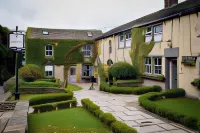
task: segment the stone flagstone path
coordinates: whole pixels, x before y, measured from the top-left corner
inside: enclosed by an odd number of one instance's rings
[[[108,112],[113,114],[119,121],[123,121],[124,122],[128,125],[137,129],[139,133],[195,133],[195,132],[175,123],[174,123],[149,112],[146,111],[139,106],[137,101],[139,96],[135,95],[125,95],[109,94],[104,92],[98,91],[98,86],[95,86],[96,90],[88,90],[91,84],[76,84],[84,88],[83,90],[75,92],[75,96],[78,100],[78,104],[81,105],[81,99],[85,98],[89,98],[95,103],[100,106],[100,107],[104,112]]]

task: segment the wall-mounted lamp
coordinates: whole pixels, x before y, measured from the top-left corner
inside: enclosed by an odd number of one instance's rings
[[[58,44],[59,43],[55,42],[55,46],[58,46]]]
[[[169,44],[167,44],[171,49],[172,47],[172,43],[170,39],[166,42]]]

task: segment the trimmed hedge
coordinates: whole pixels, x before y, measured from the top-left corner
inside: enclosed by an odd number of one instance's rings
[[[124,123],[117,121],[115,117],[110,113],[104,113],[101,109],[100,111],[100,107],[95,104],[88,98],[84,99],[82,99],[81,102],[84,108],[86,108],[88,110],[98,118],[105,124],[112,128],[112,131],[115,133],[137,133],[137,132],[134,128],[130,127]]]
[[[149,111],[157,114],[163,117],[168,118],[168,119],[173,121],[184,125],[190,128],[197,129],[198,129],[198,122],[197,118],[192,117],[187,115],[176,112],[173,111],[166,108],[162,108],[153,101],[155,101],[159,99],[168,98],[172,98],[185,97],[185,90],[183,89],[177,88],[179,89],[172,89],[165,91],[167,92],[155,93],[150,93],[143,95],[139,97],[139,101],[140,105],[144,107],[145,109]]]
[[[112,93],[117,94],[134,94],[139,95],[144,94],[150,92],[159,92],[163,89],[159,86],[155,86],[157,85],[152,86],[148,86],[134,87],[122,87],[112,86],[110,87],[107,83],[103,82],[101,82],[100,86],[100,90],[103,91]]]
[[[65,101],[51,103],[43,104],[33,106],[34,110],[34,113],[42,112],[46,112],[54,110],[66,109],[67,108],[76,107],[77,105],[77,101],[75,100],[69,100]]]
[[[69,92],[67,93],[62,93],[52,94],[48,94],[37,96],[34,97],[29,100],[29,103],[31,106],[36,105],[50,103],[54,102],[58,102],[68,100],[72,100],[73,96],[73,92]]]
[[[41,81],[36,81],[34,82],[22,82],[20,85],[20,87],[58,87],[58,84],[57,84],[53,82]]]
[[[137,79],[139,75],[139,74],[136,68],[134,67],[130,64],[126,62],[119,62],[114,64],[113,64],[109,70],[109,72],[108,70],[110,76],[115,77],[118,79]]]
[[[57,79],[51,78],[48,78],[44,79],[39,79],[36,81],[43,81],[50,82],[54,82],[55,84],[56,80]]]
[[[117,122],[113,122],[111,125],[112,131],[115,133],[137,133],[136,129],[132,128],[125,124],[119,121],[115,121]]]

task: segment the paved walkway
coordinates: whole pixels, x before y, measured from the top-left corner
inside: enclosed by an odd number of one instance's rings
[[[95,86],[96,90],[88,90],[91,84],[76,84],[84,88],[83,90],[75,92],[75,97],[77,98],[79,106],[81,104],[80,100],[84,98],[89,98],[98,105],[99,105],[101,109],[105,112],[109,112],[113,114],[119,121],[122,121],[131,126],[137,129],[139,133],[194,133],[194,131],[189,130],[182,126],[167,120],[156,115],[146,111],[138,105],[138,96],[136,95],[123,95],[111,94],[103,92],[98,91],[97,86]]]

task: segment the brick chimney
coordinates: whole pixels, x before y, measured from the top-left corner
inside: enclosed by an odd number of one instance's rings
[[[178,0],[164,0],[164,2],[165,8],[170,7],[175,4],[178,4]]]

